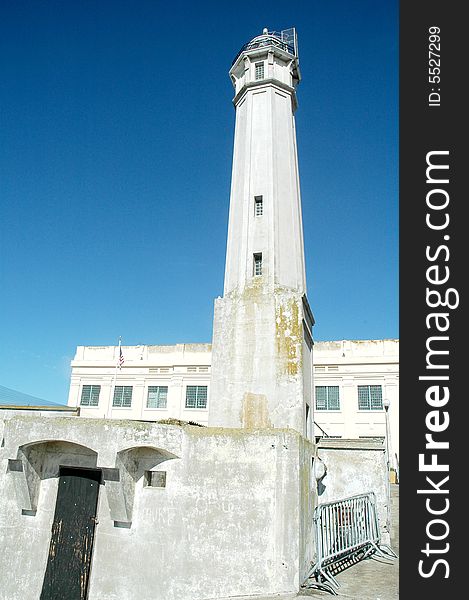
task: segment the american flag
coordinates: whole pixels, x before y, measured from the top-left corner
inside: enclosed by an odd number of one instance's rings
[[[120,370],[121,369],[124,363],[124,359],[121,346],[120,348],[119,346],[119,360],[118,365]]]

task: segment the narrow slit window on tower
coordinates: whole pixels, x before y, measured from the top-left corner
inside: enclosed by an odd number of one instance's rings
[[[260,63],[255,63],[255,80],[260,80],[264,78],[264,62],[258,62]]]
[[[255,216],[262,216],[263,214],[263,196],[255,196],[254,201],[255,199]]]
[[[253,272],[254,276],[258,276],[262,275],[262,253],[254,253],[254,259]]]

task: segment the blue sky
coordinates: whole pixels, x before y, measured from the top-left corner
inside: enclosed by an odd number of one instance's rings
[[[0,384],[54,402],[67,402],[71,359],[77,345],[114,345],[121,335],[124,345],[211,341],[214,297],[222,295],[234,122],[229,66],[240,47],[267,27],[276,30],[297,26],[302,80],[298,92],[297,128],[309,299],[316,319],[316,340],[398,337],[398,10],[396,1],[350,0],[283,2],[275,0],[246,3],[108,0],[14,1],[3,5],[0,27],[0,48],[3,59],[1,86],[0,143]]]

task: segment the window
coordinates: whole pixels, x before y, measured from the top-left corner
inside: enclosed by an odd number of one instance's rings
[[[315,390],[316,402],[316,410],[340,410],[339,391],[339,386],[316,386]]]
[[[132,386],[115,386],[113,400],[113,407],[131,407],[132,395]]]
[[[186,399],[185,408],[206,408],[207,404],[207,386],[194,385],[192,386],[187,386],[186,391]]]
[[[255,202],[255,215],[256,217],[264,215],[263,214],[263,196],[257,196],[254,198]]]
[[[147,404],[147,408],[161,408],[165,409],[167,406],[167,402],[168,386],[149,386],[148,389]]]
[[[144,487],[157,487],[162,488],[166,487],[166,471],[144,471]]]
[[[358,385],[358,406],[359,410],[383,410],[382,395],[382,387],[379,385]]]
[[[98,406],[101,386],[99,385],[83,385],[80,404],[83,406]]]
[[[262,275],[262,253],[255,253],[254,256],[253,276],[258,276]]]
[[[255,63],[255,80],[260,80],[264,78],[264,63],[262,62],[258,62],[260,63]]]

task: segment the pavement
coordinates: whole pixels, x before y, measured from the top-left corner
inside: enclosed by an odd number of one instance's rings
[[[295,595],[281,595],[262,597],[255,597],[255,600],[296,600],[327,599],[331,600],[335,598],[339,600],[396,600],[399,596],[399,558],[389,561],[371,557],[354,565],[334,577],[341,584],[337,595],[315,589],[306,589]],[[399,484],[391,484],[391,548],[399,556]],[[247,600],[243,598],[238,600]]]

